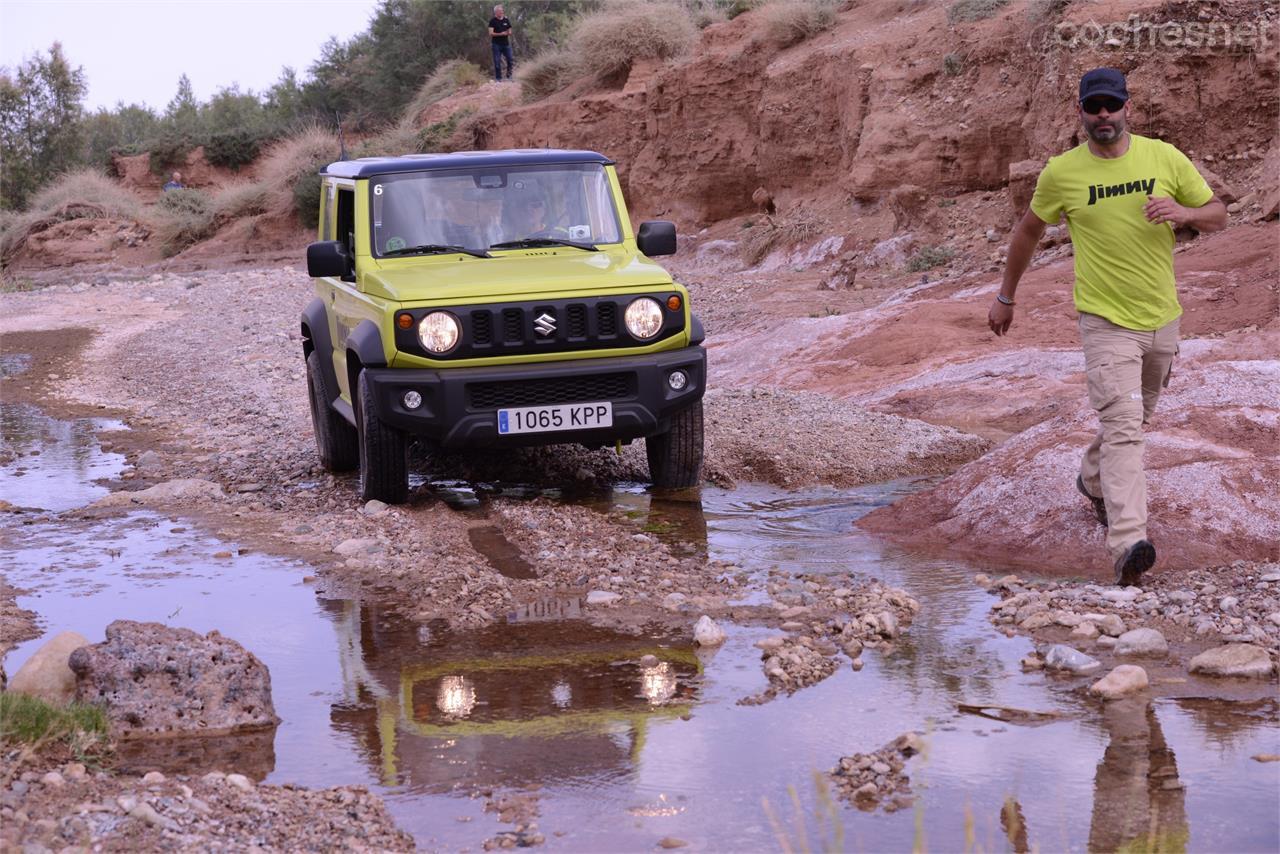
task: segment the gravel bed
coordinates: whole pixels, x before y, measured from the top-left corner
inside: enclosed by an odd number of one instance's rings
[[[923,742],[917,733],[905,733],[878,750],[868,753],[857,753],[841,758],[830,775],[839,797],[866,811],[873,811],[880,807],[890,813],[912,805],[910,779],[905,770],[907,759],[923,751]]]
[[[412,851],[412,837],[396,828],[381,799],[358,785],[311,791],[291,786],[258,785],[242,775],[215,772],[199,777],[168,777],[155,771],[141,777],[88,772],[81,763],[27,770],[0,791],[0,849],[35,852],[74,850],[137,851],[224,851],[267,850],[312,851]]]

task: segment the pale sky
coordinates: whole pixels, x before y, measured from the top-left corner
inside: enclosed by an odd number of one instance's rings
[[[283,66],[293,66],[301,77],[319,55],[321,45],[332,35],[343,41],[367,29],[379,0],[140,0],[0,0],[0,64],[11,69],[27,58],[46,50],[58,40],[71,64],[84,68],[88,85],[86,108],[111,107],[118,101],[144,103],[160,112],[174,95],[180,74],[187,73],[200,102],[233,83],[260,93],[278,79]]]

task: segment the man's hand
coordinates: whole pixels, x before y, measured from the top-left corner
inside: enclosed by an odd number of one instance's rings
[[[1193,215],[1193,209],[1187,208],[1175,202],[1172,198],[1148,196],[1148,200],[1144,207],[1144,213],[1147,219],[1154,224],[1168,223],[1177,228],[1188,224]]]
[[[988,324],[992,331],[998,336],[1006,334],[1012,322],[1014,312],[1013,307],[995,300],[990,308],[988,318]]]

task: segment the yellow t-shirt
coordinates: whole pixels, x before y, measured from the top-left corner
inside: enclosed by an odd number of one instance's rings
[[[1037,217],[1051,224],[1066,214],[1074,249],[1075,284],[1074,298],[1077,311],[1102,316],[1116,325],[1137,330],[1155,330],[1182,315],[1174,284],[1172,253],[1174,234],[1171,224],[1151,224],[1142,213],[1149,196],[1168,197],[1187,207],[1203,207],[1214,193],[1187,157],[1169,143],[1133,134],[1126,154],[1112,160],[1095,156],[1086,143],[1050,159],[1040,175],[1030,207]]]

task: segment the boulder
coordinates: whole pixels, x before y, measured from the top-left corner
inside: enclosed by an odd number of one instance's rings
[[[1052,670],[1066,671],[1076,675],[1086,675],[1098,671],[1101,667],[1101,663],[1087,655],[1071,647],[1061,644],[1053,644],[1043,653],[1045,668]]]
[[[695,624],[694,631],[694,640],[700,647],[719,646],[725,642],[726,636],[724,632],[713,619],[706,615],[702,615]]]
[[[64,705],[75,697],[76,677],[68,665],[69,656],[75,650],[90,643],[88,639],[74,631],[65,631],[56,635],[43,644],[11,678],[8,691],[29,695],[55,705]]]
[[[197,734],[208,736],[245,732],[278,724],[271,697],[270,675],[265,665],[236,642],[214,631],[202,636],[192,630],[118,619],[107,627],[104,643],[80,647],[71,654],[69,664],[76,677],[76,700],[105,706],[112,733],[121,738]]]
[[[1269,678],[1276,668],[1266,649],[1252,644],[1244,643],[1232,643],[1207,650],[1194,657],[1190,663],[1189,669],[1191,673],[1212,676],[1252,678]]]
[[[1165,655],[1168,651],[1167,641],[1159,631],[1149,628],[1138,628],[1123,633],[1118,637],[1115,652],[1119,655],[1146,656]]]
[[[1149,684],[1148,675],[1142,667],[1124,664],[1118,666],[1090,687],[1089,692],[1106,700],[1118,699],[1146,689]]]

